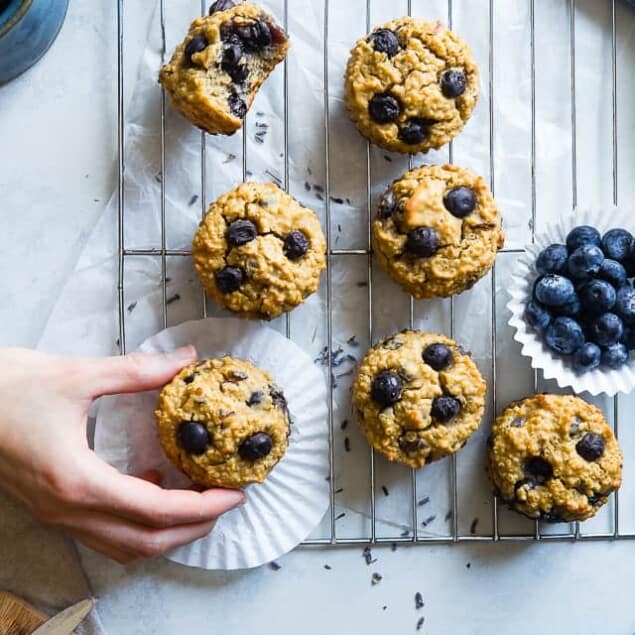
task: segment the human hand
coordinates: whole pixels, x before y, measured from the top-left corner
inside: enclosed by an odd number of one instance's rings
[[[147,480],[122,474],[99,458],[89,447],[86,434],[87,414],[92,401],[101,395],[150,390],[164,385],[183,367],[197,359],[194,347],[184,347],[169,354],[151,355],[135,353],[126,356],[99,359],[55,357],[24,349],[0,349],[0,487],[24,504],[42,521],[65,529],[85,545],[123,564],[146,556],[154,557],[205,535],[211,531],[218,516],[243,502],[245,496],[239,490],[216,489],[200,492],[189,490],[165,490],[158,486],[156,474],[146,476]]]

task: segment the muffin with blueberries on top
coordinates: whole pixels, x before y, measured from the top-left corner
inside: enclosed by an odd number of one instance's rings
[[[207,487],[219,486],[237,488],[256,482],[261,483],[286,452],[291,423],[286,400],[281,389],[275,385],[271,376],[248,361],[224,357],[201,361],[184,368],[162,389],[155,412],[160,443],[168,459],[195,483]]]
[[[169,62],[160,69],[159,81],[171,97],[172,106],[179,111],[192,123],[210,134],[232,134],[240,128],[259,88],[278,63],[285,58],[289,45],[286,33],[274,20],[257,5],[247,2],[236,3],[232,0],[217,0],[210,6],[209,15],[194,20],[185,39],[175,50]]]
[[[510,404],[496,420],[488,444],[488,473],[498,496],[513,509],[530,518],[553,522],[581,521],[592,517],[607,501],[609,496],[620,487],[622,476],[622,452],[600,409],[573,395],[539,394]]]
[[[417,468],[452,454],[461,449],[480,424],[484,412],[486,384],[473,361],[454,341],[444,336],[413,330],[405,330],[383,339],[370,349],[361,363],[353,387],[353,405],[357,421],[370,444],[390,460]]]
[[[504,244],[501,218],[491,192],[483,179],[466,169],[453,165],[423,166],[406,173],[392,184],[381,198],[372,227],[374,252],[382,268],[414,298],[448,297],[470,288],[492,268],[497,252]]]
[[[359,132],[371,142],[388,150],[403,153],[417,153],[439,148],[447,143],[462,130],[477,103],[479,92],[479,72],[467,44],[439,22],[428,22],[417,18],[403,17],[382,25],[356,43],[349,59],[345,76],[345,104]]]
[[[303,206],[273,183],[246,182],[226,193],[210,206],[195,235],[192,247],[195,268],[206,292],[224,307],[247,318],[270,320],[299,305],[318,288],[321,275],[326,265],[326,241],[315,212]]]

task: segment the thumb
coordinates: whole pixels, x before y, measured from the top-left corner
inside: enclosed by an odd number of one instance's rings
[[[107,394],[113,394],[145,391],[154,389],[163,385],[170,381],[177,372],[187,365],[197,360],[197,352],[193,346],[185,346],[168,353],[150,354],[137,352],[121,356],[98,359],[86,359],[81,361],[79,371],[82,377],[82,383],[91,398]]]

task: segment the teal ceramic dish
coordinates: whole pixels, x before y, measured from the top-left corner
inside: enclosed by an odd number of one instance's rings
[[[18,76],[37,62],[53,43],[64,21],[69,0],[0,0],[0,85],[5,83]]]

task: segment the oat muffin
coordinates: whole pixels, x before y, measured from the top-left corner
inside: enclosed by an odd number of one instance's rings
[[[382,340],[370,349],[360,365],[353,387],[353,404],[357,421],[370,444],[389,459],[416,468],[454,453],[461,449],[479,425],[483,416],[486,385],[472,359],[449,338],[416,330],[405,330]]]
[[[326,242],[318,218],[313,211],[304,207],[274,184],[249,182],[244,183],[222,196],[211,205],[194,238],[192,249],[195,268],[207,293],[226,308],[248,318],[269,320],[299,305],[318,288],[321,275],[325,267]]]
[[[492,195],[484,180],[467,169],[452,165],[419,167],[406,173],[392,184],[380,200],[373,226],[373,248],[380,265],[390,276],[415,298],[448,297],[470,288],[492,268],[498,249],[502,248],[504,240],[500,215]]]
[[[479,73],[468,45],[439,22],[428,22],[417,18],[403,17],[384,24],[357,42],[351,53],[345,75],[345,104],[359,132],[371,142],[388,150],[403,153],[417,153],[439,148],[447,143],[461,131],[477,103],[479,92]]]
[[[210,134],[232,134],[240,128],[259,88],[277,64],[285,58],[289,45],[285,31],[257,5],[247,2],[236,4],[231,0],[217,0],[210,8],[210,15],[193,20],[185,39],[175,50],[170,60],[160,71],[159,81],[171,97],[172,105],[192,123]]]
[[[237,488],[256,482],[261,483],[286,452],[290,427],[290,419],[285,398],[268,373],[256,367],[248,361],[224,357],[202,361],[184,368],[162,389],[155,413],[160,441],[166,455],[173,464],[188,475],[193,482],[206,487],[219,486]]]
[[[553,522],[580,521],[591,518],[621,484],[622,452],[600,409],[575,396],[550,394],[539,394],[510,404],[496,420],[489,440],[488,473],[498,496],[513,509],[531,518]]]

